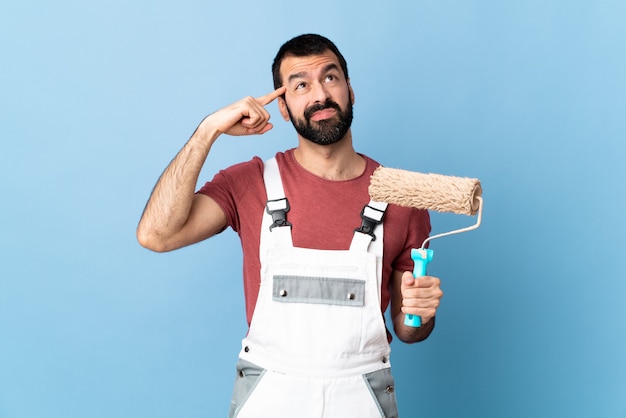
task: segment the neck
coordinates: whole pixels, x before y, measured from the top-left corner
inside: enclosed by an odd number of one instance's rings
[[[308,171],[320,177],[330,180],[349,180],[357,177],[361,175],[365,169],[366,164],[364,159],[356,153],[352,145],[352,140],[350,130],[345,137],[337,143],[330,145],[318,145],[306,139],[299,137],[299,146],[295,149],[294,154],[297,162]]]

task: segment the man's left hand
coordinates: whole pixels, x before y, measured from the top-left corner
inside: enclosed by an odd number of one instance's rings
[[[421,317],[423,325],[431,320],[435,315],[440,303],[443,293],[440,287],[440,279],[432,276],[422,276],[414,279],[412,272],[403,272],[401,288],[402,300],[402,313],[416,315]]]

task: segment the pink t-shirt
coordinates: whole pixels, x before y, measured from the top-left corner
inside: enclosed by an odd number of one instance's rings
[[[334,181],[321,178],[304,169],[296,160],[292,149],[276,155],[285,192],[290,205],[287,219],[292,225],[293,244],[297,247],[332,250],[348,250],[355,231],[361,224],[360,211],[369,202],[368,187],[371,174],[380,164],[366,156],[367,165],[363,174],[356,178],[344,181]],[[260,270],[259,247],[261,225],[267,198],[263,178],[263,161],[256,157],[249,161],[234,165],[216,174],[212,181],[205,184],[199,191],[215,200],[225,213],[230,227],[237,232],[241,240],[243,252],[243,270],[247,320],[250,324],[256,302],[260,283]],[[412,271],[413,265],[410,255],[411,248],[419,248],[430,232],[430,219],[427,211],[389,205],[384,220],[383,281],[381,296],[381,313],[386,310],[390,300],[389,279],[393,270]]]

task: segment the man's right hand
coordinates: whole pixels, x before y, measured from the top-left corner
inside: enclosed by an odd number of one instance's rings
[[[227,220],[221,208],[211,199],[206,196],[194,193],[200,171],[213,143],[220,134],[239,135],[263,134],[274,127],[269,122],[270,116],[265,107],[286,92],[284,86],[260,98],[245,98],[208,116],[201,122],[196,131],[162,174],[154,188],[137,228],[137,237],[142,246],[155,251],[168,251],[203,240],[219,232],[225,227]]]
[[[206,117],[201,124],[203,128],[216,130],[217,132],[235,136],[263,134],[272,129],[273,125],[269,122],[270,116],[269,112],[264,108],[266,106],[285,93],[286,88],[283,86],[266,95],[257,98],[249,97],[244,98],[228,106],[221,109]]]

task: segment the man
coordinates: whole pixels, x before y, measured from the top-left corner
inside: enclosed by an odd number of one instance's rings
[[[258,98],[247,97],[206,117],[159,179],[147,204],[137,230],[140,244],[155,251],[169,251],[209,238],[230,226],[240,235],[244,257],[244,285],[249,332],[242,345],[230,417],[387,417],[398,416],[389,360],[389,335],[382,316],[390,301],[394,332],[402,341],[410,343],[423,340],[431,333],[442,293],[439,279],[431,277],[412,278],[410,248],[419,247],[431,230],[427,212],[369,201],[367,189],[370,175],[379,164],[354,150],[351,135],[352,109],[355,99],[344,57],[330,40],[318,35],[301,35],[283,44],[272,65],[275,91]],[[194,193],[200,170],[215,140],[222,135],[262,135],[273,129],[265,106],[276,100],[283,119],[292,122],[298,134],[298,146],[264,162],[257,158],[221,171],[198,192]],[[405,313],[421,316],[423,325],[416,329],[403,324]]]

